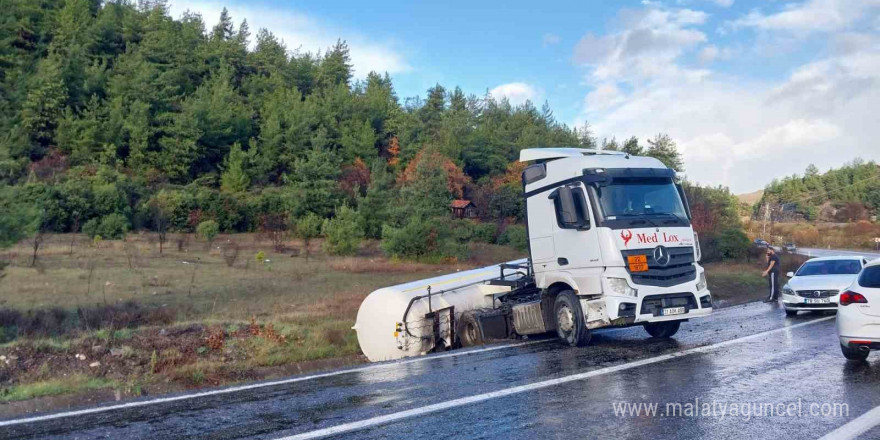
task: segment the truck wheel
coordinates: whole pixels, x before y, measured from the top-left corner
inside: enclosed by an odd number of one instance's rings
[[[464,312],[459,319],[458,332],[459,341],[462,347],[469,347],[484,344],[478,321],[472,312]]]
[[[856,347],[851,347],[841,344],[841,350],[845,358],[849,360],[856,361],[865,361],[869,354],[869,350],[861,350]]]
[[[648,323],[644,325],[645,330],[654,338],[669,338],[676,334],[680,327],[681,321],[668,321],[666,322]]]
[[[563,343],[570,346],[586,346],[589,342],[591,338],[591,334],[590,330],[586,328],[582,310],[579,302],[575,294],[570,290],[566,290],[559,293],[556,298],[554,308],[554,315],[556,318],[556,327],[558,336]]]

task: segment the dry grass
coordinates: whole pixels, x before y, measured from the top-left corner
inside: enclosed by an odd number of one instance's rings
[[[861,221],[853,223],[778,223],[768,226],[769,230],[764,238],[777,245],[787,242],[793,242],[802,247],[816,247],[836,249],[877,249],[877,245],[874,241],[875,237],[880,237],[880,224],[866,221]],[[762,223],[757,221],[752,221],[746,225],[751,236],[757,237],[762,235]]]
[[[477,244],[472,247],[472,259],[464,263],[433,265],[389,260],[382,255],[375,242],[364,243],[356,257],[334,257],[322,254],[320,241],[312,241],[308,260],[299,241],[284,242],[285,253],[274,252],[272,243],[252,234],[217,237],[210,249],[205,242],[186,236],[170,237],[160,255],[155,235],[141,234],[119,241],[94,243],[77,234],[48,236],[34,267],[26,242],[18,245],[0,257],[12,262],[0,284],[0,324],[9,321],[2,339],[13,341],[0,346],[0,355],[17,357],[8,367],[0,367],[0,394],[11,400],[90,390],[110,386],[125,395],[138,395],[145,389],[195,387],[258,379],[359,361],[360,352],[352,326],[362,299],[372,291],[390,285],[519,258],[520,253],[507,247]],[[115,318],[105,328],[84,322],[83,310],[112,311]],[[165,321],[146,319],[160,311]],[[43,323],[53,323],[53,329],[33,329]],[[70,362],[75,354],[84,354],[88,359]],[[115,322],[131,315],[131,322]],[[61,372],[76,381],[62,380]],[[101,367],[89,367],[97,359]]]

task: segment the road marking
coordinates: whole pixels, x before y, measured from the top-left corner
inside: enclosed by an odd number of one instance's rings
[[[599,369],[586,372],[509,388],[482,394],[470,396],[412,409],[330,427],[280,438],[275,440],[303,440],[321,438],[338,434],[361,430],[409,418],[512,395],[568,383],[657,363],[698,353],[705,353],[716,349],[749,341],[796,328],[834,319],[834,315],[827,317],[762,332],[751,335],[706,346],[698,347],[623,364]]]
[[[84,415],[172,402],[232,393],[317,379],[352,373],[356,373],[426,361],[482,353],[543,343],[554,339],[545,339],[518,343],[499,345],[470,350],[461,350],[437,355],[414,358],[391,362],[372,364],[362,367],[355,368],[267,382],[232,387],[195,393],[113,405],[19,419],[0,421],[0,427],[10,426]]]
[[[862,434],[879,425],[880,425],[880,406],[878,406],[859,417],[841,426],[835,430],[823,436],[820,440],[846,440],[855,439]]]

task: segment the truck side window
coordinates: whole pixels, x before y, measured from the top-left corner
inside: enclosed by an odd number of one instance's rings
[[[587,202],[583,190],[578,186],[563,186],[552,192],[549,197],[553,199],[557,223],[560,228],[585,230],[590,228],[590,224],[589,211],[587,207]]]

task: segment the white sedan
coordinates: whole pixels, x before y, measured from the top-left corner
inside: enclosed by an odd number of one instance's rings
[[[790,272],[786,275],[791,279],[782,289],[782,302],[787,316],[794,316],[799,311],[838,310],[839,293],[854,283],[862,268],[868,263],[864,257],[856,256],[836,256],[810,259],[801,266],[795,273]]]
[[[840,305],[837,316],[837,330],[843,354],[848,360],[865,360],[871,350],[880,349],[880,259],[871,262],[863,269],[856,282],[840,295]]]

